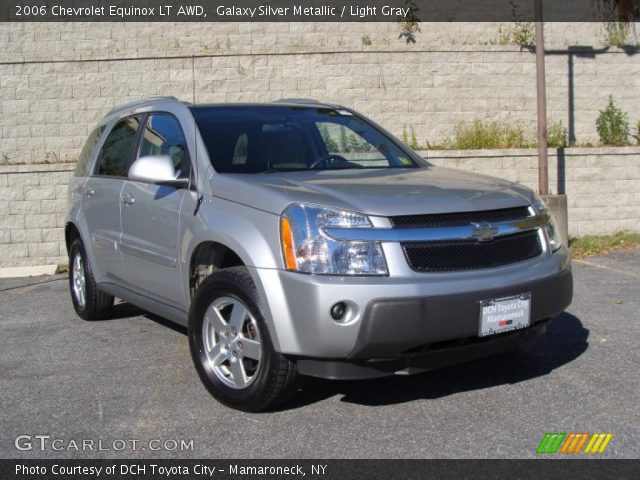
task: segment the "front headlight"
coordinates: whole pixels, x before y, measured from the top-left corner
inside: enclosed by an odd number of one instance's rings
[[[331,238],[324,232],[324,228],[372,228],[370,220],[365,216],[351,212],[302,204],[291,204],[282,214],[280,222],[281,243],[286,269],[306,273],[336,275],[388,275],[388,270],[380,242],[341,241]]]
[[[547,224],[544,226],[549,242],[549,246],[552,252],[557,251],[562,246],[562,242],[559,233],[554,217],[546,204],[541,198],[536,195],[535,194],[534,199],[533,207],[538,215],[547,215],[549,219]]]

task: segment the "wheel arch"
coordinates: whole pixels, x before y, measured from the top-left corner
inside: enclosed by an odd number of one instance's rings
[[[193,250],[190,257],[188,274],[189,284],[189,290],[191,297],[206,278],[213,273],[222,269],[237,266],[246,266],[246,264],[235,250],[228,246],[220,242],[211,240],[206,240],[199,243]]]
[[[79,228],[72,222],[66,222],[64,233],[65,237],[65,243],[66,249],[68,254],[72,244],[77,238],[82,238]]]
[[[275,349],[280,352],[280,335],[276,323],[271,314],[271,302],[268,297],[266,288],[251,261],[246,251],[242,250],[242,246],[238,245],[234,249],[234,241],[226,242],[222,239],[215,240],[204,239],[196,244],[184,265],[187,275],[187,292],[190,306],[198,288],[209,275],[225,268],[239,266],[246,267],[253,280],[262,304],[262,312],[265,318]]]

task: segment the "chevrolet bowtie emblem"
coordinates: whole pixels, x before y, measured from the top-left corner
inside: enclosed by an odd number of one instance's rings
[[[492,226],[485,222],[480,223],[473,223],[474,228],[472,231],[471,235],[479,241],[491,241],[498,232],[498,227]]]

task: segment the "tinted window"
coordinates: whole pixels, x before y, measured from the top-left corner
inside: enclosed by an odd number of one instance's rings
[[[215,169],[222,173],[253,173],[273,170],[340,169],[365,168],[404,168],[418,166],[392,140],[363,119],[347,111],[325,108],[273,106],[204,107],[191,108]]]
[[[140,122],[140,116],[124,118],[114,126],[101,149],[98,158],[96,175],[100,175],[122,177],[126,177],[131,162],[136,132]]]
[[[325,121],[327,122],[317,122],[316,124],[325,148],[329,154],[337,155],[356,163],[364,167],[390,167],[390,162],[384,154],[384,153],[370,143],[361,135],[350,126],[335,122]],[[386,148],[387,143],[382,143],[379,148]]]
[[[167,155],[171,156],[175,167],[181,177],[188,177],[189,171],[189,160],[185,137],[177,119],[171,115],[167,114],[152,114],[148,117],[146,125],[141,137],[138,157],[150,155]]]
[[[93,157],[95,147],[100,139],[105,129],[105,126],[99,126],[93,130],[87,139],[80,153],[74,173],[75,176],[82,176],[86,175],[88,165]]]

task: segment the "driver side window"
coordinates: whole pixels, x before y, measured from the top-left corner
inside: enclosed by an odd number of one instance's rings
[[[186,141],[183,132],[177,119],[169,114],[158,113],[149,115],[146,122],[145,128],[141,136],[138,157],[153,155],[168,155],[172,158],[174,166],[179,174],[179,178],[188,178],[190,170],[190,163]]]

